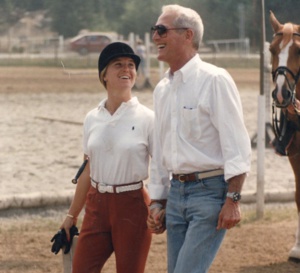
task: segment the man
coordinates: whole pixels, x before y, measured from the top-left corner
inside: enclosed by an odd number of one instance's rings
[[[144,45],[142,40],[139,39],[137,42],[136,50],[136,54],[140,57],[141,61],[140,64],[140,68],[142,76],[144,76],[146,75],[145,70],[146,66],[145,68],[146,54],[146,49],[145,45]]]
[[[150,212],[148,219],[148,226],[154,234],[164,232],[163,218],[165,203],[166,205],[166,220],[168,255],[168,273],[206,273],[214,259],[224,237],[226,230],[235,226],[241,219],[239,203],[241,190],[246,176],[250,170],[251,156],[250,139],[244,124],[241,103],[236,85],[230,76],[225,70],[202,61],[197,53],[203,34],[203,28],[202,21],[198,13],[193,10],[176,5],[167,5],[162,8],[162,12],[152,30],[152,38],[158,50],[158,60],[166,62],[170,67],[164,78],[159,82],[154,91],[155,129],[154,156],[151,168],[153,172],[148,187],[151,199]],[[165,168],[165,173],[158,177],[154,173],[161,163]],[[170,183],[169,174],[172,178]]]

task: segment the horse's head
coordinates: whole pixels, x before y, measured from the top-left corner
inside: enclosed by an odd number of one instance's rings
[[[300,80],[299,81],[300,73],[300,25],[297,25],[290,23],[281,24],[276,18],[272,12],[270,12],[270,20],[274,32],[273,39],[270,45],[270,51],[272,55],[272,71],[273,81],[275,85],[275,88],[272,94],[273,99],[276,106],[282,108],[292,107],[299,104],[299,109],[295,109],[300,111],[300,103],[296,98],[300,99]],[[299,94],[296,96],[296,89],[297,85]]]

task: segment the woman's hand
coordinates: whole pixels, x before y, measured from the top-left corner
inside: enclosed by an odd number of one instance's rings
[[[67,215],[65,219],[60,228],[60,229],[64,229],[66,233],[67,239],[69,242],[70,240],[70,229],[74,224],[76,227],[77,219],[77,218],[72,215],[68,214]]]

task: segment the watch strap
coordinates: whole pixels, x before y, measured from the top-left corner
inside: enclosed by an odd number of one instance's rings
[[[239,201],[241,198],[241,194],[238,192],[227,192],[226,197],[229,197],[230,198],[235,202]]]

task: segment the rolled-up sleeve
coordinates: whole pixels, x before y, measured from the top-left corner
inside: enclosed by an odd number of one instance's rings
[[[250,138],[244,123],[242,107],[239,94],[235,84],[230,76],[226,72],[224,74],[215,78],[213,82],[213,94],[211,97],[211,116],[213,124],[218,129],[224,163],[224,167],[225,179],[226,181],[232,177],[236,176],[243,173],[249,173],[251,164],[251,145]]]

